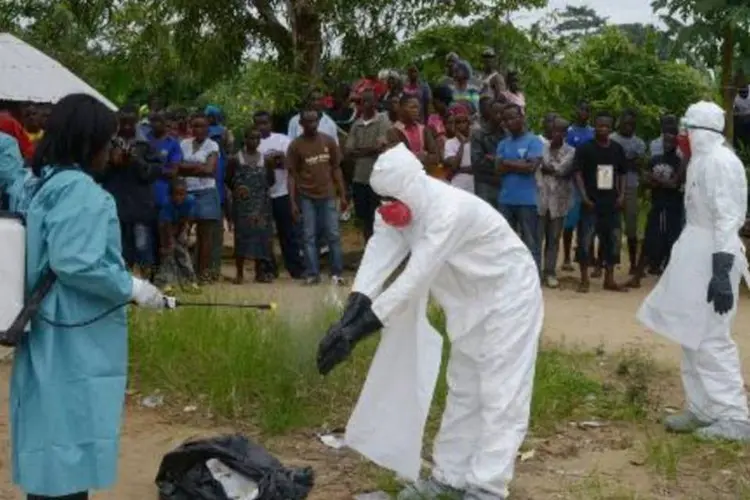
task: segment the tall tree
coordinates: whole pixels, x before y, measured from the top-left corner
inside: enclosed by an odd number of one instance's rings
[[[726,136],[731,141],[733,137],[733,128],[732,111],[738,78],[745,74],[749,74],[750,64],[750,4],[745,0],[653,0],[652,6],[656,12],[661,12],[664,20],[677,37],[676,46],[683,45],[690,47],[694,53],[704,61],[709,68],[714,68],[720,71],[723,106],[727,114]]]
[[[565,9],[558,13],[558,23],[554,29],[557,34],[567,37],[578,37],[585,36],[597,33],[607,25],[607,18],[599,16],[597,12],[592,8],[585,6],[578,7],[571,5],[566,5]]]
[[[225,40],[222,46],[224,60],[239,64],[249,47],[275,57],[282,68],[311,77],[319,75],[324,54],[337,45],[344,54],[370,58],[394,46],[398,37],[430,24],[459,17],[501,15],[513,10],[525,7],[538,7],[546,5],[546,0],[415,0],[408,2],[393,0],[224,0],[220,2],[207,2],[203,0],[170,0],[179,18],[178,29],[183,47],[187,47],[208,32]]]

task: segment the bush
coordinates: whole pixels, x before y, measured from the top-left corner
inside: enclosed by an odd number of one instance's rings
[[[199,402],[218,416],[251,422],[265,432],[274,434],[302,428],[338,427],[345,424],[359,394],[378,340],[373,337],[359,346],[351,359],[325,378],[318,375],[315,360],[318,341],[339,313],[323,306],[311,317],[298,321],[273,313],[220,309],[186,309],[161,314],[134,310],[131,319],[131,368],[133,383],[137,389],[146,392],[160,390],[170,395],[170,399]],[[558,424],[574,419],[606,418],[636,412],[624,412],[622,407],[633,403],[620,392],[605,389],[605,385],[591,369],[598,361],[593,354],[566,351],[555,347],[541,349],[538,359],[532,406],[532,429],[539,433],[553,431]],[[428,429],[428,436],[437,431],[447,391],[444,371],[450,348],[446,341],[442,376],[439,380]],[[431,307],[429,314],[434,327],[444,332],[445,320],[440,308]]]

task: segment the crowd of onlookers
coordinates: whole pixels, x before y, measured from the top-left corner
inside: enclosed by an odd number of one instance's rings
[[[119,112],[120,127],[111,149],[110,165],[98,181],[116,198],[121,225],[124,258],[133,269],[165,288],[180,286],[189,291],[220,278],[225,226],[233,235],[237,283],[243,282],[246,261],[253,261],[255,281],[268,282],[278,276],[282,265],[291,276],[312,285],[321,282],[320,255],[327,253],[332,282],[341,285],[344,266],[339,223],[350,215],[350,202],[365,241],[371,236],[379,200],[368,179],[390,129],[397,129],[410,150],[421,160],[428,174],[472,193],[498,209],[530,248],[546,286],[557,287],[558,255],[562,241],[562,270],[573,271],[572,262],[580,264],[580,292],[588,292],[591,278],[604,275],[604,289],[618,291],[637,286],[646,272],[660,273],[684,222],[682,195],[685,166],[677,146],[678,119],[670,115],[662,117],[662,135],[647,144],[637,135],[637,113],[626,109],[616,117],[601,109],[592,118],[589,103],[579,102],[569,117],[553,112],[545,117],[538,134],[530,130],[518,74],[500,71],[494,51],[484,51],[481,73],[453,52],[446,57],[446,75],[432,86],[423,80],[416,65],[400,71],[388,70],[338,89],[329,97],[316,88],[287,121],[274,110],[256,110],[237,139],[223,123],[222,110],[213,105],[200,110],[123,107]],[[10,131],[10,123],[22,123],[26,130],[21,150],[28,149],[43,134],[45,109],[29,105],[16,119],[0,117],[0,130]],[[616,283],[613,270],[619,263],[624,239],[631,277],[626,285]],[[645,188],[651,192],[644,239],[639,240],[639,211]],[[274,234],[278,239],[282,259],[279,264],[272,251]]]

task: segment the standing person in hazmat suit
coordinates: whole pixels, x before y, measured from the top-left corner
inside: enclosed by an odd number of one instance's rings
[[[398,498],[438,498],[447,493],[463,493],[465,499],[506,499],[516,456],[527,432],[538,341],[543,320],[543,301],[537,267],[527,247],[498,212],[476,196],[429,177],[398,131],[390,130],[386,142],[392,147],[378,157],[370,179],[373,190],[388,201],[379,208],[374,235],[369,241],[341,320],[332,326],[319,346],[318,365],[324,375],[349,355],[356,343],[382,327],[382,336],[363,391],[347,427],[346,443],[378,464],[416,482],[421,464],[422,436],[440,366],[442,339],[426,320],[428,297],[431,293],[444,310],[452,349],[447,373],[449,392],[441,428],[434,445],[435,468],[429,480],[417,482],[403,491]],[[408,255],[408,264],[392,284],[383,290],[385,281]]]
[[[14,140],[0,134],[0,187],[8,191],[11,211],[21,214],[26,222],[26,262],[14,262],[9,265],[24,266],[27,286],[34,287],[50,270],[56,278],[25,335],[15,349],[10,387],[10,415],[13,481],[33,500],[53,499],[86,500],[90,490],[110,488],[116,479],[119,438],[127,375],[127,310],[116,307],[132,301],[143,307],[162,308],[166,302],[160,291],[146,281],[130,276],[122,257],[119,224],[114,199],[91,178],[105,167],[117,125],[116,115],[93,97],[75,93],[64,98],[54,106],[32,163],[32,172],[25,169]],[[83,325],[107,311],[113,311],[92,324]]]
[[[723,135],[725,124],[724,112],[718,105],[708,102],[699,102],[689,107],[683,119],[680,141],[682,153],[689,159],[685,189],[686,225],[672,250],[668,265],[658,284],[638,311],[638,318],[647,328],[683,345],[682,374],[686,403],[685,410],[664,420],[667,429],[676,432],[693,432],[702,439],[750,440],[750,419],[737,347],[730,334],[735,315],[739,286],[742,276],[748,277],[747,263],[739,232],[745,220],[747,205],[747,184],[743,164],[725,142]]]

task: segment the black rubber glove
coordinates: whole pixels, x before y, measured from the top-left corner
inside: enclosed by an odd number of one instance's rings
[[[371,300],[364,294],[354,292],[349,297],[342,319],[331,327],[324,338],[320,341],[317,359],[318,369],[322,375],[326,375],[337,365],[346,359],[351,353],[355,345],[361,340],[382,328],[383,325],[371,309]]]
[[[337,325],[342,326],[350,324],[358,317],[361,312],[361,310],[370,307],[371,303],[370,299],[363,294],[355,292],[349,294],[343,313]]]
[[[723,252],[718,252],[713,254],[712,269],[712,277],[709,283],[707,293],[707,301],[713,304],[715,312],[721,315],[725,314],[731,310],[734,302],[734,298],[730,276],[730,272],[734,263],[734,255]]]

